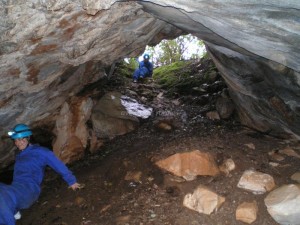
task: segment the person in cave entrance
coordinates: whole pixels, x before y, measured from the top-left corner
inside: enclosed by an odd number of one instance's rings
[[[13,179],[12,183],[8,185],[0,182],[0,225],[15,225],[16,219],[20,219],[21,216],[19,210],[29,208],[39,197],[41,190],[40,186],[43,179],[46,166],[49,166],[62,176],[72,190],[80,189],[82,187],[76,180],[76,178],[63,162],[58,159],[51,150],[48,149],[35,144],[31,144],[30,139],[32,132],[28,126],[24,124],[19,124],[14,127],[13,131],[8,132],[8,134],[15,144],[19,151],[15,159]]]
[[[142,78],[142,79],[148,77],[152,77],[153,71],[153,64],[149,61],[150,57],[149,54],[144,54],[143,59],[143,61],[139,62],[139,68],[136,69],[133,74],[133,81],[134,83],[138,82],[138,80]]]

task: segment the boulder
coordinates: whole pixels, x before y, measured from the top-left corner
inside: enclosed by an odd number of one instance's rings
[[[93,104],[92,100],[89,98],[84,98],[74,97],[70,103],[65,103],[62,108],[57,118],[54,133],[56,137],[53,142],[53,152],[61,159],[66,163],[70,163],[79,159],[83,156],[89,140],[90,139],[88,127],[87,127],[86,123],[90,116]]]
[[[258,209],[256,201],[252,201],[254,202],[244,202],[238,206],[238,207],[236,210],[236,220],[241,221],[245,223],[251,224],[252,223],[256,220],[257,216],[257,213]]]
[[[92,118],[93,129],[97,137],[102,138],[106,138],[111,139],[119,135],[123,135],[136,129],[139,124],[139,119],[135,116],[130,114],[123,105],[121,101],[122,94],[117,92],[109,92],[102,97],[95,105],[93,108],[92,113],[91,120]]]
[[[275,183],[273,177],[268,174],[263,173],[251,170],[246,170],[243,174],[239,181],[237,186],[240,188],[250,191],[255,194],[263,194],[271,190],[275,187]]]
[[[198,212],[201,213],[209,215],[215,211],[225,202],[225,198],[213,192],[205,187],[200,186],[196,189],[195,189],[193,193],[190,193],[184,196],[183,205],[188,208]]]
[[[182,177],[187,180],[194,180],[196,177],[201,175],[214,176],[218,175],[220,171],[212,155],[208,153],[202,152],[198,150],[195,150],[191,152],[179,153],[175,154],[165,159],[156,162],[157,166],[177,176]]]
[[[284,185],[274,190],[268,194],[264,201],[268,211],[273,218],[276,222],[282,225],[300,225],[300,185],[288,184],[290,185]]]
[[[300,172],[298,172],[294,173],[291,177],[291,179],[299,183],[300,183]]]

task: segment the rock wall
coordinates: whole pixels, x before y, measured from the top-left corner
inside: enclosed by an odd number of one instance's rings
[[[260,131],[299,139],[300,131],[299,106],[300,64],[300,37],[299,20],[300,2],[289,0],[280,3],[274,0],[257,1],[253,0],[246,2],[238,0],[207,0],[185,1],[181,0],[123,1],[107,0],[103,1],[85,0],[39,1],[35,0],[25,1],[14,0],[10,1],[0,1],[0,133],[2,137],[0,144],[0,167],[9,163],[13,158],[12,143],[4,138],[5,133],[17,123],[26,123],[30,125],[48,123],[55,124],[62,106],[71,98],[79,93],[84,87],[97,81],[106,75],[104,68],[125,57],[136,56],[142,52],[146,44],[155,44],[165,37],[171,38],[180,35],[182,31],[191,33],[204,40],[218,68],[227,82],[243,123]]]

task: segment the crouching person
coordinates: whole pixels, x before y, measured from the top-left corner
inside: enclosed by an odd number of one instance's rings
[[[70,170],[66,167],[64,163],[57,158],[52,151],[44,147],[30,143],[30,137],[32,133],[31,129],[26,124],[19,124],[14,127],[13,131],[7,133],[13,139],[15,144],[19,151],[15,159],[13,178],[11,185],[0,183],[0,225],[15,225],[16,218],[20,217],[19,210],[29,208],[39,197],[41,190],[41,184],[43,179],[46,166],[50,166],[54,170],[62,176],[62,177],[67,183],[71,189],[75,190],[80,188],[80,184],[78,184],[75,177]]]
[[[142,79],[148,77],[152,77],[153,71],[153,64],[149,61],[150,57],[148,54],[144,54],[143,59],[143,61],[139,62],[139,67],[134,71],[133,78],[133,82],[136,83],[140,78]]]

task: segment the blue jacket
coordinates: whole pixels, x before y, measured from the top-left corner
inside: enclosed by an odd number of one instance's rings
[[[149,62],[142,61],[140,62],[139,63],[139,68],[142,69],[143,67],[147,68],[148,72],[149,72],[149,76],[152,76],[153,70],[153,64],[152,63],[148,61]]]
[[[32,183],[38,186],[42,183],[46,166],[49,166],[62,176],[63,179],[67,182],[69,186],[76,183],[76,179],[69,169],[65,165],[65,164],[56,157],[53,152],[46,148],[38,145],[29,145],[26,149],[17,154],[14,168],[14,172],[12,185],[15,183]]]
[[[63,179],[67,182],[69,186],[76,183],[76,178],[68,168],[55,156],[53,152],[46,148],[36,145],[30,145],[25,149],[17,154],[14,169],[14,175],[12,185],[7,185],[0,182],[0,225],[15,225],[14,215],[18,210],[30,207],[39,197],[41,190],[40,186],[43,179],[46,166],[49,166],[62,176]]]

